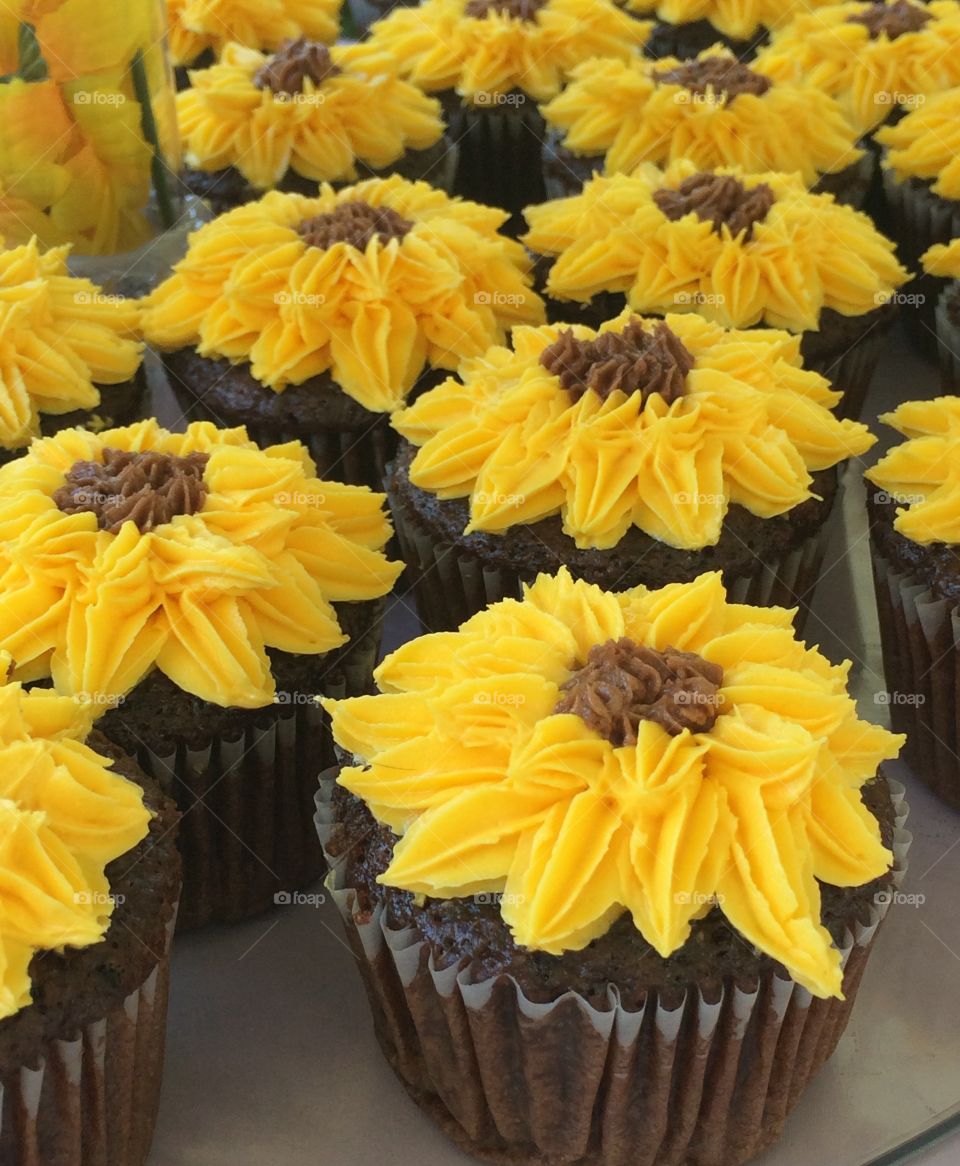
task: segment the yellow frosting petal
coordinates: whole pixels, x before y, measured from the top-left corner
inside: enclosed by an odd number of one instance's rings
[[[189,65],[206,50],[221,51],[231,40],[252,49],[277,49],[283,40],[304,36],[308,39],[330,43],[337,38],[341,0],[166,0],[170,47],[174,65]]]
[[[637,13],[656,15],[659,20],[671,24],[683,24],[706,20],[718,31],[734,40],[748,40],[762,28],[772,29],[789,22],[797,12],[811,10],[834,2],[834,0],[627,0],[627,8]]]
[[[652,197],[659,188],[672,189],[702,168],[687,159],[678,159],[663,172],[647,163],[631,173],[592,178],[580,194],[525,209],[530,229],[523,239],[533,251],[555,257],[545,289],[554,298],[585,302],[602,291],[623,291],[634,311],[662,313],[693,311],[734,329],[762,323],[796,332],[817,329],[825,308],[847,315],[864,315],[888,299],[909,275],[896,259],[894,244],[878,233],[867,216],[824,195],[811,194],[799,175],[750,172],[731,165],[714,168],[717,173],[734,175],[749,189],[765,183],[776,198],[766,218],[754,224],[751,237],[732,238],[725,227],[721,235],[692,213],[672,222],[657,207]]]
[[[167,350],[193,345],[201,355],[249,363],[252,376],[276,393],[327,371],[347,394],[375,413],[396,410],[427,364],[448,368],[504,339],[506,329],[516,322],[540,322],[544,304],[531,289],[530,262],[521,245],[498,233],[507,213],[450,197],[426,184],[394,177],[364,181],[336,192],[324,184],[317,198],[275,192],[217,218],[192,235],[188,251],[169,277],[143,303],[143,328],[148,340]],[[407,235],[384,244],[374,235],[364,251],[340,241],[325,250],[307,245],[295,229],[302,222],[356,200],[390,208],[414,225]]]
[[[254,84],[257,72],[268,62],[269,56],[233,43],[225,45],[216,65],[191,72],[191,86],[177,95],[177,116],[188,165],[210,172],[234,166],[254,187],[264,190],[276,186],[288,170],[317,182],[338,182],[357,179],[357,161],[375,169],[387,168],[409,150],[425,150],[439,141],[445,131],[438,102],[398,76],[396,61],[365,46],[334,46],[330,54],[338,71],[317,85],[307,78],[300,94],[280,95]]]
[[[891,413],[883,415],[879,418],[909,438],[894,448],[865,473],[865,477],[904,505],[898,508],[894,524],[895,530],[915,542],[923,544],[938,542],[953,544],[960,542],[960,418],[960,397],[940,397],[932,400],[903,403]]]
[[[839,399],[820,375],[803,369],[797,340],[785,333],[758,329],[734,331],[693,314],[667,316],[666,322],[696,360],[683,395],[668,406],[659,395],[613,393],[605,400],[588,391],[576,401],[540,363],[540,354],[563,330],[556,325],[518,330],[514,350],[495,348],[461,367],[460,380],[449,379],[394,416],[393,425],[419,448],[410,467],[411,482],[440,498],[469,497],[471,518],[465,531],[502,532],[558,513],[565,531],[580,547],[616,547],[631,525],[672,546],[693,549],[717,543],[729,505],[738,504],[763,519],[785,513],[810,498],[811,471],[826,469],[869,448],[875,439],[861,423],[837,420],[828,408]],[[629,310],[599,330],[621,330],[633,318]],[[573,330],[581,340],[598,334],[580,325]]]
[[[519,601],[496,603],[452,633],[423,637],[387,658],[377,675],[387,694],[327,702],[336,740],[365,761],[342,772],[340,782],[367,802],[375,816],[401,836],[382,882],[437,898],[503,892],[499,910],[519,944],[554,954],[582,948],[627,910],[644,938],[666,958],[684,944],[694,919],[717,906],[746,940],[785,965],[794,979],[819,997],[841,994],[840,956],[822,923],[818,877],[839,886],[859,886],[886,872],[893,858],[881,843],[878,821],[860,803],[860,788],[904,740],[858,719],[845,687],[846,672],[794,638],[787,611],[729,604],[718,572],[652,592],[642,588],[612,596],[562,571],[555,577],[540,576]],[[708,731],[670,734],[656,722],[640,720],[636,744],[616,747],[573,713],[555,713],[560,687],[583,664],[590,647],[624,635],[649,648],[695,651],[724,668],[717,721]],[[516,636],[542,649],[527,672],[490,668],[498,637]]]
[[[921,7],[933,18],[917,30],[890,39],[886,34],[872,40],[865,24],[850,19],[870,9],[867,0],[852,0],[798,13],[791,22],[775,34],[769,47],[761,51],[753,67],[774,78],[798,78],[838,99],[860,131],[869,131],[887,119],[896,105],[910,109],[922,104],[923,98],[960,83],[960,11],[952,0],[935,0]]]
[[[935,244],[926,251],[922,257],[922,264],[925,271],[932,275],[942,278],[955,279],[960,278],[960,239],[955,239],[946,244]]]
[[[89,280],[71,277],[67,269],[68,247],[55,248],[42,255],[35,236],[29,243],[0,252],[0,446],[14,450],[24,446],[40,432],[40,413],[62,414],[77,409],[95,410],[101,400],[98,386],[125,382],[133,376],[141,362],[142,346],[133,338],[139,326],[139,311],[134,302],[105,294]]]
[[[564,145],[575,153],[604,156],[603,169],[606,174],[629,173],[645,161],[664,166],[678,158],[687,158],[703,169],[735,164],[748,172],[767,171],[800,172],[806,185],[814,185],[820,174],[841,171],[863,155],[856,143],[858,134],[836,101],[823,92],[788,80],[776,83],[762,95],[740,94],[730,101],[722,95],[706,101],[675,83],[661,83],[658,78],[683,63],[674,58],[617,60],[595,58],[578,65],[564,91],[542,108],[547,125],[561,133]],[[696,59],[733,59],[729,51],[715,45]]]
[[[0,470],[0,648],[15,653],[20,678],[52,676],[61,692],[96,695],[100,710],[119,700],[155,666],[196,697],[225,706],[260,707],[272,701],[274,687],[266,647],[296,654],[323,654],[346,642],[331,602],[371,600],[387,593],[402,567],[387,560],[382,550],[392,530],[383,510],[383,497],[363,488],[319,481],[306,451],[294,444],[260,451],[243,430],[218,430],[208,423],[193,423],[184,434],[173,434],[148,421],[96,435],[75,429],[35,442],[28,454]],[[106,449],[210,455],[203,475],[208,494],[196,515],[180,515],[144,534],[129,521],[115,534],[98,530],[94,514],[62,514],[52,499],[76,461],[101,461]]]
[[[146,834],[150,816],[137,785],[110,771],[113,763],[80,742],[91,726],[92,710],[74,701],[45,691],[25,692],[19,683],[7,683],[10,658],[3,655],[0,682],[0,1019],[12,1015],[32,1002],[29,964],[35,952],[97,943],[106,932],[114,906],[104,867],[137,844]]]
[[[492,10],[481,18],[465,15],[466,0],[426,0],[415,9],[398,7],[374,26],[369,44],[394,56],[407,77],[429,93],[452,88],[479,106],[515,90],[541,101],[558,92],[567,74],[578,63],[591,57],[627,58],[647,41],[652,24],[633,19],[610,0],[546,0],[530,21]]]

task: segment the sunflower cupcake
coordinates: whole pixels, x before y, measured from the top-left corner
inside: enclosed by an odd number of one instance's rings
[[[836,194],[840,201],[861,205],[873,176],[873,157],[857,146],[858,135],[835,100],[815,89],[788,81],[773,81],[741,62],[728,50],[716,45],[687,63],[672,56],[659,61],[592,59],[576,67],[565,90],[541,109],[549,132],[544,148],[545,188],[550,199],[576,193],[594,172],[629,173],[644,161],[664,166],[682,156],[705,169],[726,165],[739,165],[746,172],[780,171],[800,173],[808,187]]]
[[[320,790],[317,823],[332,867],[328,882],[368,989],[380,1046],[412,1097],[464,1150],[490,1162],[713,1163],[735,1166],[767,1147],[843,1033],[877,929],[906,867],[903,792],[878,776],[878,765],[895,756],[903,739],[859,719],[846,685],[848,665],[837,667],[795,638],[788,611],[731,603],[717,572],[656,590],[607,591],[560,573],[540,576],[521,598],[492,605],[455,631],[413,640],[388,657],[376,672],[381,694],[328,703],[336,741],[354,760]]]
[[[398,60],[407,77],[421,88],[440,97],[446,111],[451,138],[460,145],[456,185],[457,193],[518,212],[525,204],[543,198],[543,180],[538,158],[545,127],[536,105],[557,95],[574,66],[594,56],[628,60],[642,48],[651,24],[633,19],[611,0],[426,0],[415,8],[398,8],[371,29],[371,44]]]
[[[307,444],[322,476],[379,487],[392,449],[389,415],[436,373],[503,340],[511,324],[543,319],[543,303],[531,289],[530,262],[521,245],[498,234],[506,212],[451,198],[425,184],[394,177],[369,180],[335,192],[326,184],[317,198],[275,193],[220,217],[196,232],[174,274],[145,300],[142,323],[148,340],[163,350],[172,385],[187,414],[247,428],[264,446],[296,438]]]
[[[946,396],[931,400],[907,402],[879,418],[906,438],[867,472],[871,543],[889,706],[894,727],[908,733],[907,757],[915,774],[954,809],[960,809],[960,723],[957,684],[960,673],[960,495],[956,467],[960,458],[960,397]]]
[[[169,45],[172,62],[177,67],[180,80],[186,81],[184,69],[213,63],[228,43],[233,42],[258,50],[277,50],[284,41],[301,37],[327,44],[337,39],[342,0],[166,0]]]
[[[318,479],[305,449],[296,442],[260,451],[241,429],[223,431],[199,422],[174,435],[147,421],[96,435],[75,429],[35,442],[28,454],[0,470],[0,646],[17,661],[16,679],[52,681],[57,691],[92,702],[103,734],[134,757],[183,810],[184,926],[250,915],[321,874],[321,856],[311,833],[312,788],[331,746],[314,695],[364,691],[377,649],[382,602],[402,568],[381,553],[390,533],[381,494]]]
[[[169,972],[168,953],[180,883],[180,862],[175,843],[177,816],[173,805],[131,760],[91,729],[93,706],[46,691],[29,691],[8,679],[12,666],[9,656],[0,653],[0,1085],[3,1095],[0,1153],[5,1166],[74,1166],[82,1161],[106,1161],[122,1147],[124,1166],[143,1166],[149,1151],[160,1096]]]
[[[904,262],[913,267],[920,265],[922,256],[933,244],[945,244],[960,236],[960,163],[957,152],[960,140],[956,125],[960,112],[960,86],[922,99],[894,125],[886,126],[876,134],[876,140],[883,149],[881,160],[887,214],[891,220],[890,231],[897,238]],[[912,311],[906,315],[909,334],[921,351],[932,357],[935,351],[935,309],[942,282],[926,272],[916,278],[910,288]]]
[[[140,317],[135,302],[107,294],[90,280],[71,277],[67,269],[68,246],[41,253],[36,237],[30,243],[0,251],[0,465],[23,453],[34,437],[77,424],[99,429],[140,416],[147,390],[142,367],[142,345],[136,339]]]
[[[626,0],[626,10],[639,16],[656,18],[656,23],[645,48],[647,55],[655,58],[672,57],[687,59],[718,43],[730,48],[741,61],[749,60],[767,40],[770,30],[787,23],[797,11],[813,9],[831,0]]]
[[[863,424],[838,420],[830,410],[839,398],[822,377],[801,367],[799,339],[775,330],[731,331],[692,313],[647,321],[626,312],[597,331],[578,325],[515,328],[513,349],[493,348],[393,418],[403,438],[388,487],[405,558],[413,570],[421,621],[430,630],[452,629],[488,602],[520,594],[522,584],[563,564],[576,577],[607,588],[689,581],[709,566],[720,569],[731,592],[744,601],[806,606],[818,577],[823,549],[821,534],[837,490],[836,466],[845,458],[864,453],[875,441]]]
[[[943,89],[960,84],[960,5],[954,0],[882,0],[876,3],[854,0],[808,11],[807,3],[788,25],[776,33],[769,47],[760,54],[756,66],[773,78],[796,78],[837,98],[858,130],[866,133]]]
[[[273,188],[315,195],[323,182],[341,186],[362,176],[394,172],[450,189],[456,164],[456,149],[445,136],[439,102],[396,75],[396,62],[359,46],[336,46],[332,49],[302,38],[285,42],[273,56],[235,44],[226,45],[216,65],[190,73],[191,87],[178,95],[177,113],[187,166],[181,176],[191,192],[207,199],[217,214],[254,199]]]
[[[805,367],[823,374],[844,394],[840,407],[843,416],[858,417],[882,344],[896,311],[894,294],[909,276],[896,259],[894,244],[878,233],[866,215],[836,202],[832,195],[809,193],[800,176],[775,173],[747,174],[736,166],[704,170],[688,160],[677,160],[664,171],[644,163],[631,174],[593,178],[578,195],[525,209],[530,228],[523,241],[539,257],[538,274],[548,296],[551,319],[573,318],[592,324],[609,314],[617,298],[640,313],[695,312],[739,330],[763,324],[799,334]]]
[[[926,295],[935,300],[934,324],[943,388],[947,392],[960,388],[960,237],[945,244],[934,245],[922,257],[922,265],[928,283]]]

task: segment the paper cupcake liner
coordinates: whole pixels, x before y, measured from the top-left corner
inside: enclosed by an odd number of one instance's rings
[[[368,167],[358,161],[357,166],[360,181],[365,177],[386,177],[392,174],[397,174],[411,181],[423,180],[449,194],[453,193],[459,159],[460,145],[447,133],[431,147],[418,150],[411,149],[391,165],[379,170]],[[342,187],[349,183],[333,184]]]
[[[449,137],[460,147],[455,189],[458,194],[481,203],[502,207],[516,216],[526,206],[545,200],[540,154],[542,143],[546,133],[544,121],[533,99],[520,91],[506,94],[491,93],[477,95],[487,98],[487,103],[463,104],[457,95],[446,96],[444,103],[448,119]]]
[[[388,15],[395,7],[416,6],[419,0],[386,0],[380,3],[373,3],[368,0],[347,0],[347,5],[357,39],[363,39],[368,33],[372,24]]]
[[[935,243],[946,243],[960,235],[960,204],[943,199],[933,193],[927,185],[919,182],[898,182],[890,169],[883,169],[883,190],[892,235],[898,242],[901,260],[911,270],[919,273],[901,292],[917,300],[908,302],[903,318],[908,337],[920,353],[931,359],[937,358],[935,313],[937,301],[946,281],[922,272],[920,260],[925,251]]]
[[[486,566],[479,557],[460,547],[435,539],[406,504],[387,491],[395,527],[417,601],[418,614],[425,632],[455,630],[461,623],[490,604],[506,598],[521,598],[523,582],[532,582],[534,578],[509,569]],[[794,625],[801,634],[824,559],[829,527],[829,514],[818,532],[804,540],[785,556],[760,564],[751,575],[725,581],[730,602],[764,606],[799,607]],[[840,511],[836,499],[840,497],[840,486],[830,514]]]
[[[873,569],[880,627],[887,698],[893,730],[908,734],[903,755],[915,775],[946,803],[960,811],[960,615],[960,609],[947,599],[935,599],[925,582],[917,576],[900,571],[873,546]]]
[[[169,952],[174,926],[172,918],[166,932],[166,948],[143,984],[99,1018],[85,1025],[70,1039],[46,1042],[36,1063],[0,1079],[0,1158],[5,1166],[141,1166],[147,1159],[156,1123],[163,1070],[169,979]]]
[[[317,880],[326,870],[312,825],[313,803],[318,773],[336,761],[328,717],[310,693],[300,693],[264,712],[270,723],[250,728],[235,740],[217,739],[196,750],[183,745],[164,755],[145,747],[137,752],[140,764],[176,802],[182,814],[178,838],[184,869],[178,926],[182,931],[216,921],[237,921],[260,913],[288,894]],[[316,694],[337,697],[358,695],[367,690],[379,644],[379,630],[358,642],[338,670],[325,681]]]
[[[769,40],[769,32],[760,26],[752,37],[746,40],[733,38],[719,31],[707,19],[675,24],[657,19],[644,51],[645,56],[655,59],[674,56],[683,59],[693,58],[708,48],[719,43],[732,50],[739,60],[748,63]],[[648,19],[646,15],[638,14],[638,19]]]
[[[941,386],[944,393],[950,394],[960,391],[960,328],[953,321],[948,311],[948,301],[960,301],[960,281],[951,281],[945,287],[938,299],[935,311],[935,326],[937,341],[938,358],[941,372]]]
[[[894,313],[852,343],[846,337],[835,349],[815,355],[803,355],[804,367],[819,374],[829,380],[834,389],[841,391],[843,395],[835,410],[837,417],[857,420],[863,412],[870,385],[893,322]]]
[[[414,928],[391,929],[381,906],[365,914],[337,859],[329,855],[328,888],[341,913],[347,939],[358,960],[383,1053],[412,1097],[440,1127],[470,1154],[495,1163],[569,1163],[578,1166],[737,1166],[773,1142],[804,1090],[834,1050],[846,1026],[873,941],[892,896],[878,896],[867,921],[849,931],[843,949],[845,1000],[820,1000],[790,980],[771,973],[753,982],[725,983],[715,1003],[691,986],[679,1007],[666,1007],[652,991],[641,1011],[628,1011],[611,985],[600,1009],[572,990],[550,1004],[531,1002],[511,976],[474,982],[466,969],[435,967],[427,944]],[[896,810],[894,887],[906,874],[910,835],[902,828],[907,815],[903,787],[890,782]],[[332,775],[325,775],[317,799],[316,829],[325,846],[332,830]]]

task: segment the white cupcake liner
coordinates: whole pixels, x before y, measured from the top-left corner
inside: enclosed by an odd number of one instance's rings
[[[889,906],[891,895],[877,896],[866,922],[855,924],[842,948],[845,1000],[817,999],[790,979],[770,973],[751,983],[725,982],[714,1000],[692,985],[678,1007],[670,1007],[651,992],[640,1011],[627,1010],[612,984],[600,1008],[572,990],[549,1004],[533,1003],[509,975],[475,982],[460,965],[437,968],[427,944],[414,928],[391,929],[382,907],[362,911],[356,892],[345,884],[344,865],[331,855],[327,886],[340,911],[348,941],[358,959],[383,1053],[415,1101],[465,1150],[483,1160],[500,1163],[570,1163],[579,1166],[672,1166],[690,1161],[700,1166],[737,1166],[774,1141],[807,1085],[832,1053],[846,1025],[873,940]],[[896,810],[892,888],[899,887],[905,874],[910,836],[903,828],[907,813],[902,785],[889,782]],[[334,775],[325,774],[317,798],[316,828],[325,847],[333,829],[332,794]]]
[[[142,984],[100,1017],[84,1025],[72,1038],[46,1042],[36,1063],[0,1080],[0,1145],[4,1166],[143,1166],[149,1153],[157,1116],[163,1070],[169,979],[169,952],[174,926],[172,918],[166,930],[165,950]]]

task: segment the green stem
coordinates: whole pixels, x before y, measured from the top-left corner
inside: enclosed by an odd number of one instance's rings
[[[154,187],[156,191],[158,208],[163,225],[168,229],[178,221],[169,183],[169,173],[160,147],[158,129],[151,102],[143,54],[141,50],[137,50],[131,66],[131,75],[135,94],[141,108],[141,124],[144,137],[151,147],[153,156],[151,165]]]

